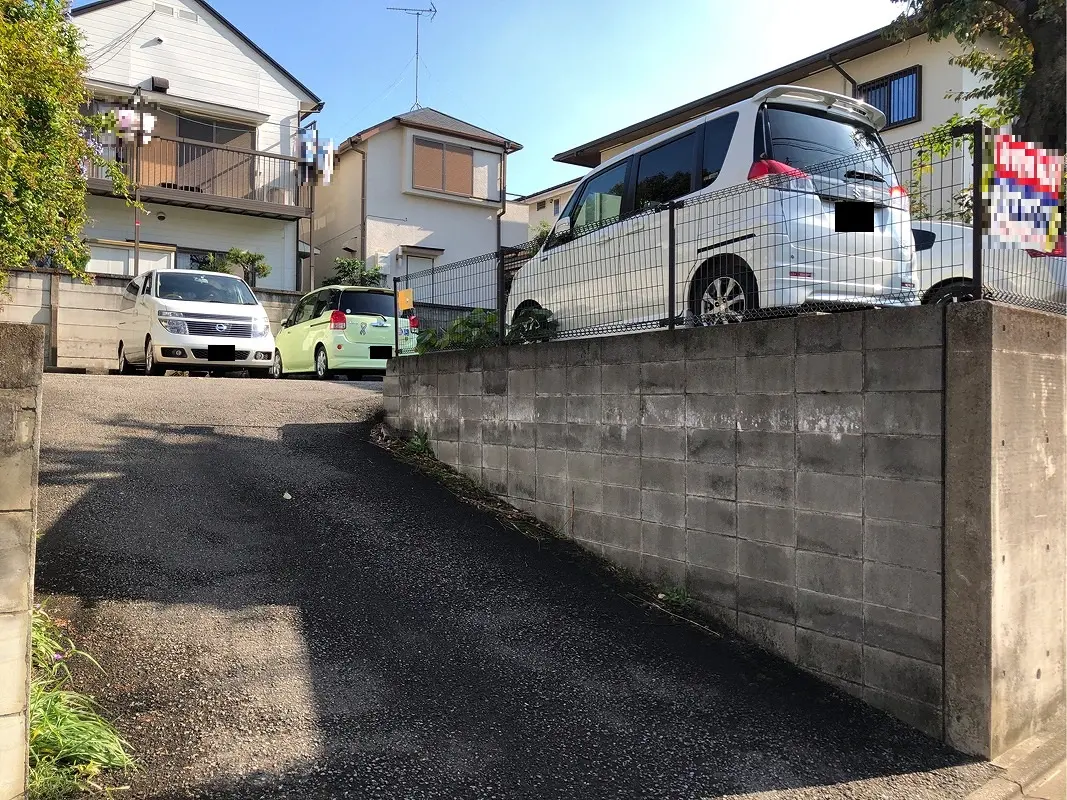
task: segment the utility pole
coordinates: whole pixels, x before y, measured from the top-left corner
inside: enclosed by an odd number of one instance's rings
[[[406,8],[400,7],[387,7],[387,10],[392,10],[405,13],[416,17],[416,37],[415,60],[416,65],[415,84],[415,100],[411,110],[415,110],[421,108],[418,95],[419,75],[420,29],[420,24],[421,16],[428,15],[431,21],[435,17],[437,10],[433,2],[429,2],[429,9]]]

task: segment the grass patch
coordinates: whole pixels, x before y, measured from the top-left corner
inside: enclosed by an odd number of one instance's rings
[[[59,625],[42,607],[33,610],[31,636],[32,668],[29,711],[29,729],[30,766],[28,792],[29,800],[62,800],[85,792],[110,795],[115,789],[105,789],[97,780],[107,770],[129,770],[135,765],[127,752],[129,747],[112,724],[101,715],[92,698],[71,688],[70,659],[82,658],[99,670],[99,665],[91,656],[76,649],[71,640],[62,633]]]

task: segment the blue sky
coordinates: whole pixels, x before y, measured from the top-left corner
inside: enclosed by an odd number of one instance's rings
[[[885,0],[554,0],[435,0],[439,12],[433,22],[422,22],[420,103],[519,141],[525,148],[508,160],[508,192],[525,194],[574,177],[584,170],[551,161],[554,154],[875,29],[895,18],[902,6]],[[222,14],[326,101],[319,130],[336,141],[410,108],[414,100],[414,18],[385,6],[429,7],[424,0],[242,0],[208,0]]]

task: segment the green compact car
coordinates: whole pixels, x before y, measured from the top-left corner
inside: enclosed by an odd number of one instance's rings
[[[393,291],[381,288],[342,286],[327,286],[309,293],[300,300],[283,322],[275,337],[275,350],[271,370],[271,377],[279,378],[296,373],[312,373],[322,380],[340,374],[355,377],[371,374],[384,375],[388,358],[393,356],[397,338],[394,295]],[[411,334],[410,324],[402,319],[401,326],[402,351]]]

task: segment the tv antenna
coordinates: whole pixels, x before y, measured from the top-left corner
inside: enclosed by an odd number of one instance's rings
[[[415,60],[416,64],[415,85],[415,100],[411,110],[415,110],[423,107],[419,103],[418,94],[419,72],[419,39],[420,23],[422,15],[428,15],[431,21],[435,17],[437,10],[433,2],[429,2],[429,9],[394,7],[387,7],[387,10],[392,10],[405,13],[416,18],[416,39]]]

